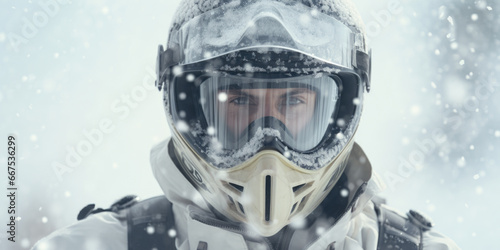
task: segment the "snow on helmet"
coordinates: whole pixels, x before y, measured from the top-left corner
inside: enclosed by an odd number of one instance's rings
[[[180,169],[201,194],[209,205],[231,220],[244,223],[263,236],[271,236],[296,219],[304,218],[316,208],[331,190],[343,172],[353,144],[353,138],[359,123],[364,89],[369,90],[370,54],[366,44],[362,22],[359,15],[348,0],[186,0],[179,6],[170,32],[166,50],[159,46],[157,64],[157,86],[164,91],[164,102]]]

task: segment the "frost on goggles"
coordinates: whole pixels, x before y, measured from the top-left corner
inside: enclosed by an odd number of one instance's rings
[[[345,143],[337,140],[337,145],[332,151],[317,147],[327,138],[331,138],[333,122],[339,103],[339,84],[333,76],[321,73],[314,75],[280,78],[256,78],[235,76],[224,74],[199,75],[192,83],[180,81],[173,86],[171,100],[178,99],[172,103],[174,125],[183,137],[200,156],[218,168],[229,168],[239,165],[263,149],[277,150],[282,153],[298,166],[308,169],[320,168],[338,154]]]
[[[224,6],[208,12],[194,18],[182,26],[173,36],[170,40],[171,45],[178,44],[181,53],[182,65],[208,59],[230,52],[247,48],[272,47],[294,50],[330,63],[352,69],[354,44],[358,47],[364,48],[364,42],[362,36],[352,32],[350,28],[334,18],[296,2],[286,3],[271,1],[255,1],[250,3],[246,2],[236,7],[228,8]]]

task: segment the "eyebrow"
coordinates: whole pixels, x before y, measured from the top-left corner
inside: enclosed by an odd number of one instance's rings
[[[288,95],[295,95],[305,93],[314,93],[316,92],[311,90],[302,88],[300,89],[296,89],[285,93],[281,95],[280,94],[280,98],[285,97]],[[255,95],[250,94],[245,91],[246,89],[237,88],[239,89],[234,88],[236,89],[228,89],[228,94],[241,95],[243,95],[249,97],[254,97]]]
[[[252,95],[248,93],[243,91],[243,89],[229,89],[229,92],[228,90],[227,94],[236,95],[240,95],[245,97],[254,98],[255,98],[255,95]]]
[[[293,95],[298,94],[306,92],[311,92],[310,90],[306,89],[296,89],[294,90],[289,92],[286,94]]]
[[[280,98],[286,97],[288,94],[288,96],[293,95],[301,94],[306,92],[308,93],[312,92],[315,93],[314,91],[307,89],[303,89],[303,88],[301,89],[296,89],[289,92],[285,93],[281,95],[280,94]]]
[[[248,93],[243,91],[243,89],[228,89],[227,93],[230,94],[240,94],[249,95]]]

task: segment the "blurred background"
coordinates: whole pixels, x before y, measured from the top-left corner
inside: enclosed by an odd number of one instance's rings
[[[163,194],[150,171],[149,149],[169,136],[160,94],[154,87],[154,70],[157,46],[166,42],[170,22],[179,0],[141,2],[41,0],[18,1],[9,0],[0,2],[0,138],[0,166],[7,166],[7,135],[16,134],[18,146],[17,179],[17,232],[15,245],[7,240],[5,231],[0,237],[1,249],[28,249],[41,238],[55,230],[75,222],[78,211],[90,202],[104,208],[126,194],[136,194],[143,198]],[[494,249],[498,244],[494,241],[500,217],[496,209],[500,204],[494,190],[499,190],[500,136],[500,60],[499,45],[500,4],[493,0],[376,0],[354,0],[364,19],[373,52],[372,91],[365,96],[364,113],[356,139],[367,153],[374,168],[387,185],[384,195],[390,205],[404,212],[414,208],[433,218],[436,230],[452,238],[464,249]],[[0,220],[4,226],[8,223],[8,201],[5,194],[0,200]],[[7,177],[5,169],[0,175],[1,186],[7,188]],[[74,149],[83,153],[75,156]]]

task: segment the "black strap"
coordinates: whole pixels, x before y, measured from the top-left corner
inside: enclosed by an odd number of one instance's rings
[[[430,228],[423,227],[419,224],[415,223],[412,219],[406,217],[392,210],[383,204],[381,204],[374,202],[375,206],[375,210],[377,214],[379,227],[378,250],[394,249],[415,250],[423,250],[422,233]]]
[[[157,196],[138,203],[129,208],[127,212],[128,232],[128,249],[131,250],[149,249],[166,250],[176,249],[175,244],[175,222],[172,209],[172,204],[163,196]]]
[[[363,52],[364,51],[357,50],[355,55],[356,59],[355,62],[356,65],[354,65],[359,72],[358,73],[366,84],[366,90],[369,92],[371,88],[371,81],[370,83],[371,77],[371,52],[367,53]]]
[[[132,195],[128,195],[124,197],[113,203],[108,209],[96,208],[95,209],[95,204],[90,204],[81,209],[77,217],[77,220],[82,220],[93,214],[95,214],[103,212],[118,212],[129,207],[130,207],[138,202],[137,197],[138,196]]]
[[[175,222],[172,209],[172,203],[163,196],[159,196],[138,202],[137,197],[133,195],[129,195],[124,197],[113,204],[110,208],[106,209],[99,208],[95,209],[95,204],[89,204],[80,211],[78,215],[78,220],[82,220],[93,214],[104,212],[113,212],[117,213],[124,210],[127,216],[128,246],[128,250],[156,249],[157,250],[169,250],[176,249],[175,244]]]

